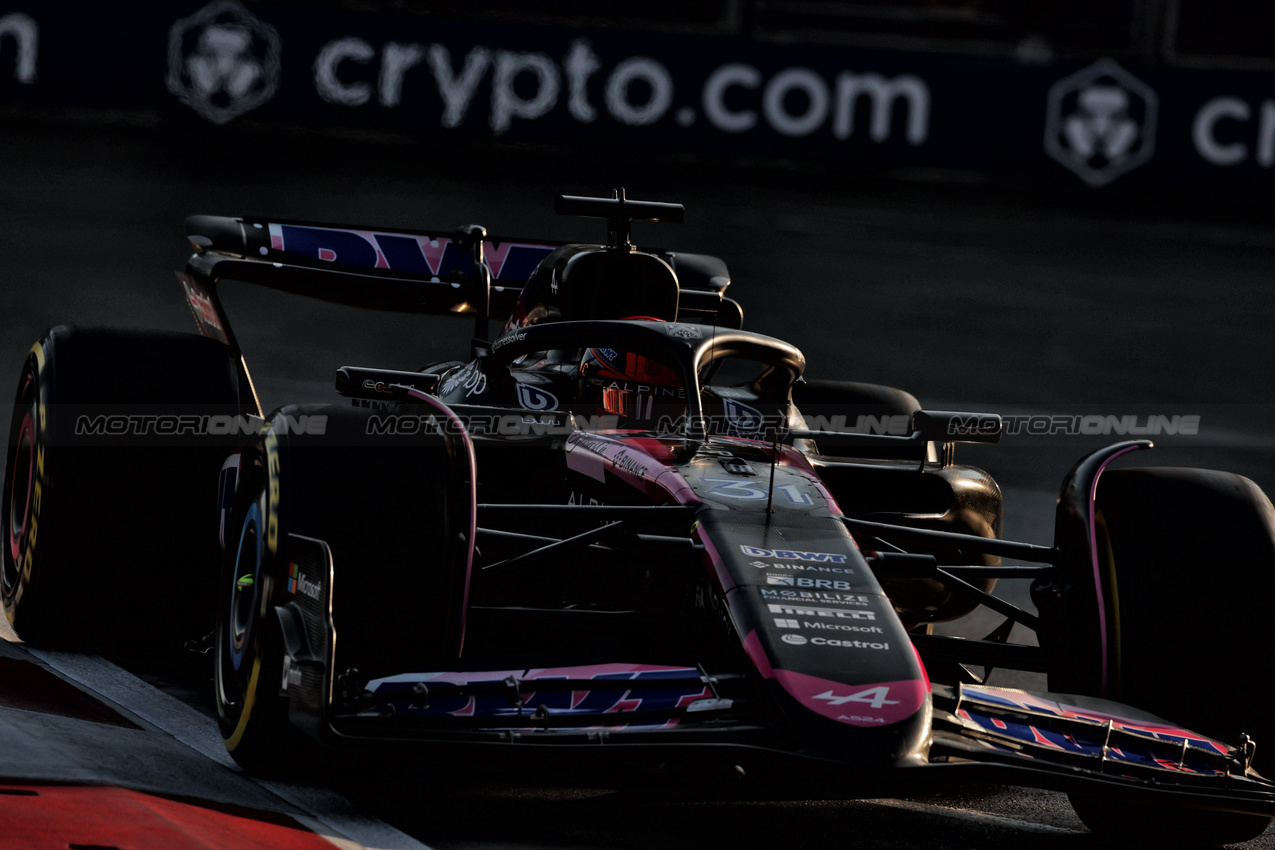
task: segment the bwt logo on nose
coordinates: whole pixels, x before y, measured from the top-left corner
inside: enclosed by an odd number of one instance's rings
[[[820,563],[827,563],[842,564],[846,562],[846,556],[842,554],[814,552],[794,550],[773,550],[764,548],[741,545],[740,547],[744,554],[750,557],[769,557],[781,560],[793,560]]]

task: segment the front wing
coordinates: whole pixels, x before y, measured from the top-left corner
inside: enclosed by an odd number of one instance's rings
[[[573,757],[582,752],[659,760],[673,753],[694,762],[759,765],[800,763],[804,777],[818,777],[825,794],[834,782],[848,793],[872,795],[904,793],[932,783],[986,781],[1092,793],[1133,801],[1151,799],[1192,807],[1275,816],[1275,787],[1252,770],[1253,744],[1232,747],[1111,701],[981,686],[932,686],[933,736],[928,763],[859,763],[825,746],[765,703],[765,690],[746,672],[628,662],[555,668],[403,672],[353,687],[332,665],[336,633],[330,612],[333,577],[331,556],[323,541],[288,535],[290,560],[318,580],[318,594],[295,594],[276,610],[285,645],[283,682],[292,723],[327,747],[399,753],[415,752],[511,755],[516,751]]]

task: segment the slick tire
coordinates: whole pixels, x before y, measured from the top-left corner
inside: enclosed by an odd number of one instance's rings
[[[289,535],[323,540],[332,556],[331,620],[337,637],[330,676],[337,680],[336,698],[376,676],[423,669],[425,663],[455,662],[463,637],[473,510],[469,454],[457,455],[453,438],[416,432],[396,434],[377,429],[390,415],[340,406],[289,406],[272,414],[260,443],[245,453],[232,525],[235,544],[227,547],[220,583],[215,638],[217,711],[224,742],[233,758],[249,770],[268,771],[294,758],[298,740],[289,717],[289,696],[283,683],[284,645],[275,608],[289,603],[296,592],[289,584]],[[395,413],[420,423],[429,414]]]
[[[32,348],[21,368],[11,421],[0,511],[0,597],[5,615],[19,636],[28,643],[62,647],[130,645],[148,649],[169,638],[192,638],[211,625],[211,608],[206,601],[215,581],[217,557],[214,493],[225,450],[198,433],[156,434],[151,417],[234,415],[241,413],[237,374],[229,349],[218,342],[187,334],[59,326],[48,331]]]
[[[1196,469],[1150,468],[1106,471],[1098,482],[1099,525],[1110,548],[1107,566],[1111,598],[1105,613],[1110,643],[1107,696],[1235,746],[1246,733],[1258,743],[1255,765],[1259,771],[1275,763],[1275,724],[1268,709],[1275,696],[1275,661],[1266,649],[1275,590],[1275,508],[1253,481],[1230,473]],[[1096,831],[1109,831],[1135,821],[1165,825],[1158,833],[1174,839],[1230,843],[1254,837],[1264,829],[1270,818],[1185,809],[1173,812],[1151,807],[1131,807],[1079,795],[1072,800],[1083,821]]]
[[[240,766],[259,774],[279,773],[281,766],[295,762],[303,741],[288,723],[287,701],[279,695],[282,680],[283,638],[273,614],[274,586],[280,575],[266,559],[267,479],[264,454],[255,446],[243,452],[225,552],[216,596],[218,609],[214,634],[215,698],[222,738],[228,751]]]
[[[1099,481],[1097,503],[1110,545],[1116,600],[1107,620],[1117,648],[1107,688],[1110,696],[1233,744],[1246,732],[1275,752],[1275,725],[1269,716],[1269,700],[1275,696],[1275,660],[1265,651],[1275,591],[1275,508],[1253,481],[1231,473],[1193,469],[1161,468],[1107,471]]]

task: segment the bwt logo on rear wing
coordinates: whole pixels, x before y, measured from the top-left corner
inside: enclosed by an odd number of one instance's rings
[[[392,232],[286,223],[267,223],[271,250],[290,254],[301,258],[364,268],[384,269],[443,278],[472,274],[472,255],[465,245],[452,234]],[[560,245],[554,243],[484,240],[484,255],[493,280],[525,281],[535,270],[540,261]]]
[[[487,306],[487,317],[509,315],[522,288],[542,260],[561,244],[489,237],[478,227],[446,232],[402,231],[252,218],[197,215],[186,219],[187,238],[195,251],[180,276],[201,333],[231,345],[232,337],[216,291],[219,280],[231,279],[340,304],[416,314],[473,315]],[[480,253],[482,274],[475,258]]]

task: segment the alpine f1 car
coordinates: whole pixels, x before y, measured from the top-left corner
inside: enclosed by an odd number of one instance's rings
[[[329,747],[515,758],[515,754],[737,765],[780,776],[818,774],[856,794],[907,788],[914,781],[988,781],[1062,789],[1093,830],[1228,842],[1257,836],[1275,813],[1275,787],[1255,769],[1256,741],[1275,740],[1269,715],[1272,664],[1245,653],[1263,634],[1275,579],[1275,511],[1252,481],[1219,471],[1107,468],[1150,442],[1121,442],[1080,459],[1062,481],[1051,547],[1001,540],[1002,492],[986,472],[954,463],[955,442],[996,442],[1002,425],[995,415],[924,410],[909,393],[877,385],[804,379],[805,358],[795,345],[745,330],[725,264],[714,257],[634,248],[631,221],[681,221],[681,205],[628,200],[620,190],[611,198],[558,197],[557,212],[607,220],[605,245],[489,237],[481,226],[434,233],[201,215],[186,222],[194,252],[180,278],[200,335],[55,327],[34,345],[20,373],[3,482],[3,605],[11,624],[30,643],[95,645],[112,636],[145,647],[213,630],[216,702],[226,748],[245,767],[268,768],[306,737]],[[341,366],[335,390],[353,403],[289,405],[264,415],[217,289],[230,279],[351,306],[467,318],[474,325],[470,357],[417,369]],[[981,605],[1005,619],[990,635],[936,636],[932,624],[960,618]],[[1047,673],[1050,692],[1033,693],[988,685],[993,667]],[[1030,579],[1034,612],[992,594],[996,579]],[[1010,642],[1015,623],[1036,633],[1032,644]],[[489,321],[510,317],[493,339]]]

